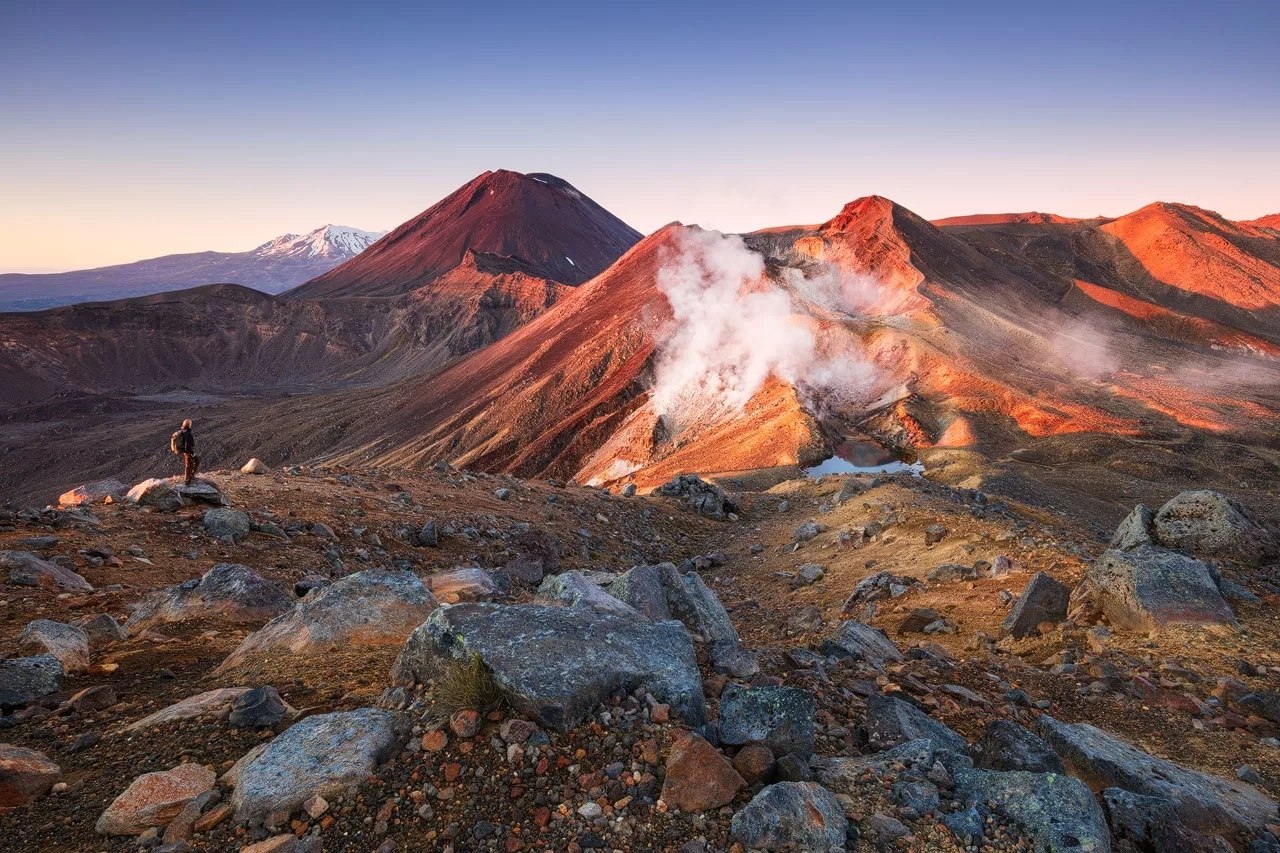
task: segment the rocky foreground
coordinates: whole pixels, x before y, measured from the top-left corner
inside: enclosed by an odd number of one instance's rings
[[[835,850],[1279,851],[1280,731],[1277,539],[1244,505],[1211,491],[1183,492],[1154,510],[1140,505],[1103,541],[1069,520],[912,477],[831,477],[734,495],[687,475],[646,496],[468,473],[440,465],[427,475],[375,470],[270,469],[254,462],[187,487],[165,480],[91,483],[63,495],[60,508],[0,510],[0,711],[0,828],[10,850]]]

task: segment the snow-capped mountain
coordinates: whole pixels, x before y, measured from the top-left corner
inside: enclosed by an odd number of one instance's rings
[[[386,233],[366,231],[345,226],[325,225],[304,235],[286,234],[268,241],[248,251],[179,254],[87,270],[48,274],[0,274],[0,311],[29,311],[88,301],[105,301],[216,283],[237,283],[276,295],[324,273],[359,254]]]

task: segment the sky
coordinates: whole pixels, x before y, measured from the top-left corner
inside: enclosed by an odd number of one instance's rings
[[[883,194],[930,219],[979,212],[1039,210],[1077,216],[1118,215],[1157,200],[1193,203],[1241,220],[1280,211],[1280,2],[1125,2],[699,3],[646,2],[430,4],[289,3],[0,0],[0,271],[50,271],[98,266],[177,252],[249,249],[276,235],[334,223],[372,230],[391,229],[486,169],[559,174],[644,233],[675,220],[728,231],[823,221],[859,195]]]

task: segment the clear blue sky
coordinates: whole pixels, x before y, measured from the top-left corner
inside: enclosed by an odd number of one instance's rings
[[[846,200],[872,193],[884,194],[928,217],[1001,210],[1045,210],[1073,215],[1120,214],[1156,199],[1196,203],[1242,219],[1280,210],[1280,3],[769,3],[489,3],[424,8],[419,4],[98,2],[0,0],[0,268],[77,268],[179,251],[246,249],[276,234],[332,222],[370,229],[393,227],[486,168],[555,172],[644,232],[676,219],[732,231],[829,218]]]

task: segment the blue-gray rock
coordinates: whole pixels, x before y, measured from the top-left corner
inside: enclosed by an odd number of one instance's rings
[[[1152,535],[1154,516],[1151,510],[1144,504],[1138,504],[1120,524],[1115,531],[1108,547],[1119,550],[1130,550],[1145,545],[1155,545]]]
[[[213,616],[240,624],[260,624],[292,608],[293,599],[282,587],[263,578],[246,565],[220,562],[200,577],[153,592],[135,607],[124,627],[133,634],[150,625]]]
[[[849,620],[839,625],[833,633],[819,646],[819,651],[825,655],[857,661],[864,661],[878,669],[891,661],[899,661],[903,659],[901,651],[883,631],[859,621]]]
[[[863,723],[869,748],[873,750],[885,750],[913,740],[927,739],[932,741],[936,751],[968,756],[968,745],[964,738],[939,721],[933,719],[909,703],[894,696],[877,695],[869,698]]]
[[[1033,841],[1036,849],[1061,853],[1110,853],[1111,836],[1104,816],[1090,789],[1079,780],[1059,774],[975,769],[962,769],[956,775],[955,795],[964,805],[976,807],[980,813],[991,812],[1014,824]]]
[[[227,722],[233,727],[242,728],[272,728],[283,719],[287,709],[277,690],[271,684],[247,691],[233,703]]]
[[[424,682],[434,677],[451,661],[466,661],[478,655],[492,672],[495,680],[515,708],[546,726],[564,732],[587,717],[604,698],[644,686],[690,725],[699,726],[707,718],[701,680],[689,632],[680,623],[671,621],[651,623],[634,617],[624,617],[588,608],[570,608],[540,605],[502,605],[477,603],[456,605],[438,610],[410,635],[392,670],[397,683]]]
[[[1112,627],[1135,631],[1152,631],[1168,625],[1187,624],[1208,624],[1235,625],[1234,614],[1223,598],[1208,566],[1199,560],[1171,551],[1149,546],[1141,546],[1129,551],[1109,549],[1091,564],[1086,575],[1096,590],[1101,607]]]
[[[780,851],[824,851],[832,849],[844,849],[848,824],[841,805],[831,793],[813,782],[778,782],[763,789],[744,807],[733,816],[731,823],[731,837],[749,850]]]
[[[544,578],[535,597],[535,603],[555,606],[584,607],[626,618],[643,619],[637,610],[605,591],[598,585],[587,580],[581,572],[574,570]]]
[[[62,665],[53,655],[44,654],[35,656],[0,660],[0,708],[11,708],[20,707],[57,692],[61,689],[64,673]]]
[[[0,570],[7,570],[9,583],[14,585],[83,592],[93,591],[93,587],[79,574],[29,552],[4,550],[0,552]]]
[[[247,514],[238,510],[227,508],[214,508],[205,511],[203,518],[203,526],[207,534],[217,539],[228,542],[236,542],[247,537],[252,529],[252,522]]]
[[[613,596],[629,605],[651,621],[663,621],[671,619],[672,615],[666,600],[666,592],[663,586],[661,573],[656,565],[639,565],[620,575],[609,586],[609,591]]]
[[[880,775],[886,774],[899,765],[927,772],[935,763],[934,741],[924,738],[906,742],[887,750],[863,756],[840,756],[815,759],[810,763],[816,779],[831,790],[844,793],[852,792],[863,783],[863,776],[868,770]]]
[[[984,836],[983,830],[984,822],[976,807],[970,806],[959,811],[949,813],[943,816],[943,823],[947,826],[948,830],[960,840],[975,847],[981,844]]]
[[[401,644],[440,605],[416,574],[406,571],[367,570],[341,578],[328,586],[312,592],[248,637],[214,672],[220,674],[250,662],[260,665],[268,663],[271,657],[322,653],[335,648]]]
[[[89,666],[90,659],[88,634],[79,627],[47,619],[37,619],[27,624],[18,639],[18,645],[21,650],[39,655],[50,654],[60,662],[64,673],[70,674],[82,672]]]
[[[1172,803],[1167,799],[1136,794],[1119,788],[1107,788],[1101,794],[1102,804],[1114,841],[1137,851],[1178,851],[1182,853],[1232,853],[1231,845],[1219,836],[1206,836],[1184,825],[1178,817]]]
[[[1062,723],[1044,714],[1037,723],[1037,730],[1073,774],[1100,788],[1115,787],[1139,794],[1168,800],[1182,822],[1195,831],[1208,835],[1221,835],[1240,845],[1246,844],[1277,819],[1277,801],[1252,786],[1240,781],[1211,775],[1154,756],[1092,725]]]
[[[1206,490],[1182,492],[1166,503],[1153,517],[1154,537],[1158,544],[1170,549],[1187,552],[1199,557],[1219,557],[1257,564],[1280,556],[1280,546],[1273,534],[1255,520],[1243,506],[1222,494]]]
[[[936,812],[940,805],[940,798],[937,786],[925,780],[901,780],[894,783],[891,789],[891,795],[894,802],[902,809],[910,810],[917,817]]]
[[[724,690],[721,696],[720,715],[720,738],[723,743],[734,745],[763,743],[777,756],[795,754],[806,757],[812,754],[814,743],[814,717],[816,713],[816,700],[810,691],[792,687],[746,687],[731,685]]]
[[[232,799],[236,820],[253,824],[261,823],[271,812],[296,810],[314,794],[330,800],[362,784],[381,762],[390,756],[404,734],[398,714],[380,709],[362,708],[354,711],[325,714],[305,718],[271,740],[259,754],[237,771]]]
[[[1044,740],[1012,720],[996,720],[989,723],[982,737],[973,746],[971,752],[976,767],[992,770],[1065,773],[1065,768],[1057,755]]]
[[[1038,571],[1029,581],[1002,625],[1002,632],[1019,639],[1036,634],[1040,623],[1059,623],[1066,619],[1071,590],[1043,571]]]

